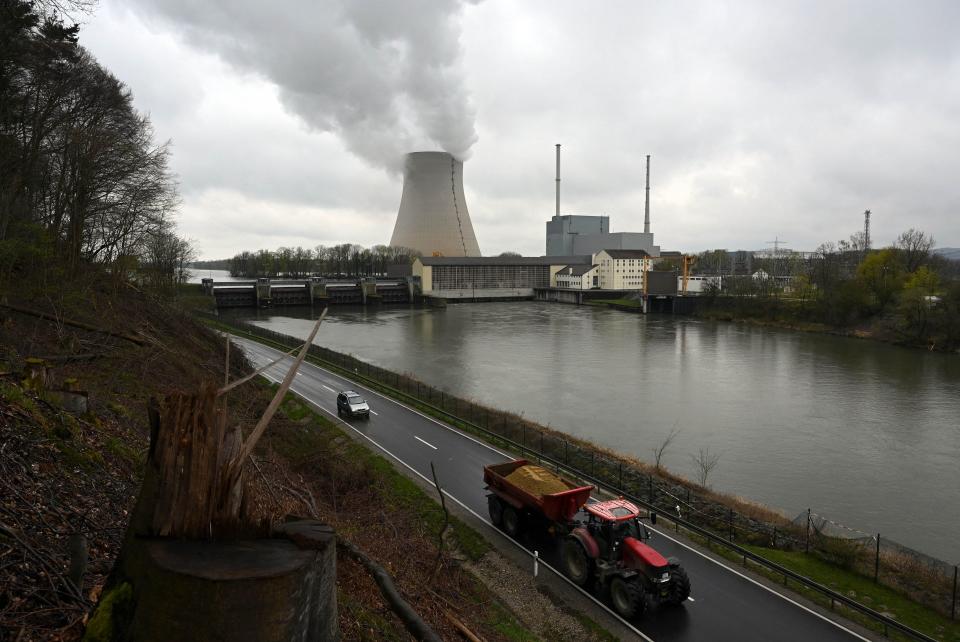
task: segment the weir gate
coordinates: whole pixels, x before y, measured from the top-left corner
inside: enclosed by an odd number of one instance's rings
[[[358,280],[329,280],[317,277],[304,280],[272,280],[268,278],[246,281],[216,282],[208,278],[202,279],[201,286],[204,293],[214,297],[218,308],[249,307],[266,307],[296,305],[319,305],[336,304],[375,305],[383,303],[408,303],[413,300],[413,281],[404,279],[386,279],[366,278]]]

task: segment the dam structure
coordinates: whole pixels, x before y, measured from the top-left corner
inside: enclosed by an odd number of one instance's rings
[[[395,247],[405,247],[417,250],[424,256],[467,257],[479,257],[481,254],[465,200],[463,185],[463,163],[446,152],[426,151],[407,154],[404,158],[404,174],[402,195],[398,213],[390,244]]]

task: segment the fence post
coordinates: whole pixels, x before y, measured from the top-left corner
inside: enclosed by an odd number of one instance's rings
[[[880,533],[877,534],[876,543],[875,568],[874,582],[878,584],[879,572],[879,567],[880,545]]]
[[[591,450],[591,477],[592,477],[596,478],[595,463],[595,452]]]
[[[777,529],[775,525],[773,528],[773,535],[772,548],[776,549],[777,547]]]
[[[563,461],[565,465],[568,463],[568,443],[565,439],[563,440],[564,446],[564,457]]]
[[[811,516],[811,511],[808,507],[807,516],[806,534],[805,541],[805,552],[809,553],[810,534]]]
[[[648,474],[648,502],[652,505],[654,504],[653,497],[653,491],[652,476]]]
[[[540,432],[540,452],[542,456],[544,453],[544,434],[542,430]]]
[[[728,514],[729,536],[729,540],[732,542],[734,538],[733,515],[733,510],[734,509],[730,508]]]

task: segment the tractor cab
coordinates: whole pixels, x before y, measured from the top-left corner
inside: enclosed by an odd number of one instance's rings
[[[587,529],[597,543],[600,557],[612,561],[619,559],[625,538],[630,537],[641,542],[650,538],[650,533],[640,520],[640,511],[637,506],[623,499],[616,499],[607,501],[587,504],[584,508],[587,514]]]

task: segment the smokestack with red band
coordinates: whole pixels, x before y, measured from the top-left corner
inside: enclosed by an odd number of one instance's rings
[[[465,201],[463,186],[463,163],[446,152],[415,152],[405,155],[403,188],[401,201],[390,245],[417,249],[425,256],[448,256],[457,257],[481,255]]]

